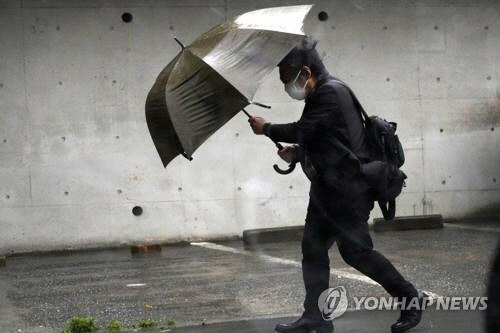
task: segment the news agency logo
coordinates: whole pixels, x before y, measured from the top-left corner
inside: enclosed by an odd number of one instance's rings
[[[400,298],[394,297],[353,297],[353,310],[424,310],[430,306],[434,307],[436,311],[483,311],[487,309],[488,301],[488,297],[458,297],[454,296],[442,297],[430,297],[426,294],[422,300],[417,297],[412,297],[408,298],[404,297]],[[349,304],[346,290],[342,285],[334,288],[329,288],[323,291],[319,297],[318,302],[318,306],[324,320],[330,321],[343,315],[348,308]]]
[[[318,305],[324,320],[330,321],[344,314],[348,307],[348,302],[346,289],[342,285],[334,288],[329,288],[323,291],[320,295],[318,301]]]
[[[408,298],[404,297],[400,298],[394,297],[383,297],[379,298],[373,297],[353,297],[354,307],[357,310],[423,310],[432,306],[437,311],[482,311],[487,309],[488,297],[441,297],[433,298],[425,295],[422,302],[416,297]]]

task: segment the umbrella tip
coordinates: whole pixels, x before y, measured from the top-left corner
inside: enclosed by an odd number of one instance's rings
[[[176,37],[174,37],[174,40],[180,45],[183,50],[185,47],[181,41]]]
[[[249,103],[263,108],[271,109],[271,106],[260,103],[253,101],[249,101]]]
[[[181,156],[183,156],[190,161],[191,161],[194,159],[185,152],[180,153],[183,155]]]

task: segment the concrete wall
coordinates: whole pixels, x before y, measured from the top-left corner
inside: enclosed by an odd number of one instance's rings
[[[243,229],[303,224],[308,195],[308,182],[300,170],[289,176],[280,176],[271,169],[277,159],[274,146],[266,138],[253,135],[243,114],[238,115],[199,149],[191,163],[179,156],[164,170],[148,133],[144,115],[145,98],[158,73],[178,51],[174,34],[187,44],[200,33],[228,17],[256,8],[287,4],[309,3],[308,1],[140,0],[0,0],[0,253],[108,245],[147,240],[171,241],[241,235]],[[398,202],[398,215],[440,214],[450,218],[481,214],[497,214],[500,197],[499,151],[500,133],[500,3],[496,1],[393,1],[354,0],[350,1],[318,1],[305,29],[320,40],[319,48],[330,70],[351,85],[368,111],[399,123],[398,131],[407,152],[408,185]],[[274,71],[259,91],[256,100],[274,106],[270,111],[250,106],[248,110],[275,123],[292,121],[299,117],[303,105],[289,101]],[[136,204],[142,206],[145,213],[135,217],[131,211]],[[133,15],[133,22],[124,23],[120,17],[126,11]],[[316,15],[321,11],[327,12],[330,18],[322,23]],[[381,216],[376,208],[371,216]]]

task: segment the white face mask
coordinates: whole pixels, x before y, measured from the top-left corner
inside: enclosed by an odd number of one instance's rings
[[[296,82],[299,76],[300,76],[301,71],[300,69],[297,75],[294,80],[285,84],[285,90],[289,95],[292,98],[298,100],[303,100],[306,96],[306,92],[305,88],[307,84],[307,79],[303,87],[297,87]]]

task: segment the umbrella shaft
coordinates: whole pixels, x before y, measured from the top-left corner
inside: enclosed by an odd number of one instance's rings
[[[283,146],[278,142],[272,139],[271,139],[275,144],[278,149],[281,150],[283,149]],[[241,110],[250,118],[252,118],[252,116],[244,109]]]

